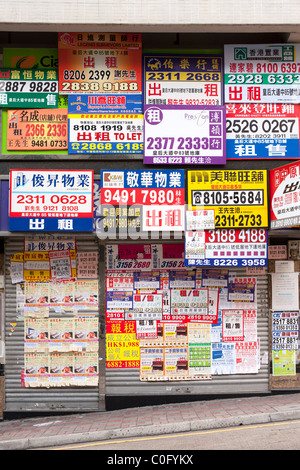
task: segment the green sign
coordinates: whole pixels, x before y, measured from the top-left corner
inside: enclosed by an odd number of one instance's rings
[[[58,108],[58,73],[57,69],[46,70],[40,69],[0,69],[0,107],[5,108]]]

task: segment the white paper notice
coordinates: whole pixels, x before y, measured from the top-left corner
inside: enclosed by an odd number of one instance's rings
[[[298,273],[272,273],[272,310],[280,311],[295,310],[299,310],[299,294],[298,277]]]

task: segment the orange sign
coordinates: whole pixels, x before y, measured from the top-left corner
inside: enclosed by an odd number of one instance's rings
[[[61,108],[57,109],[30,109],[8,110],[7,123],[7,150],[14,150],[12,151],[23,150],[38,151],[39,153],[50,150],[60,150],[67,149],[68,145],[68,130],[67,109]]]

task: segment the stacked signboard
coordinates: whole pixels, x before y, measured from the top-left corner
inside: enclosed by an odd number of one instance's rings
[[[3,67],[0,72],[0,105],[3,111],[2,153],[12,155],[58,155],[61,159],[109,158],[122,160],[143,159],[143,169],[101,169],[98,237],[107,241],[106,318],[108,368],[139,368],[141,380],[203,380],[218,374],[257,373],[260,366],[257,331],[256,284],[254,275],[266,273],[268,262],[269,205],[271,228],[299,226],[300,209],[299,162],[270,171],[270,194],[268,194],[268,171],[261,163],[257,168],[240,164],[245,161],[299,160],[300,45],[289,44],[224,45],[224,52],[142,53],[142,34],[124,33],[63,32],[58,34],[58,48],[50,51],[26,51],[26,59],[20,51],[4,50]],[[11,171],[9,221],[11,231],[58,232],[94,232],[93,195],[93,172],[68,170],[29,170],[25,168]],[[171,235],[180,238],[184,233],[184,244],[148,243],[151,238],[171,239]],[[234,274],[232,268],[254,269],[247,277]],[[131,242],[125,245],[109,243],[119,237]],[[226,168],[226,160],[236,160],[237,168]],[[135,244],[138,239],[148,244]]]

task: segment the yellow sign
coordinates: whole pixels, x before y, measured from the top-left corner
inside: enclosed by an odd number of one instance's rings
[[[267,177],[267,170],[229,170],[196,170],[188,171],[188,199],[189,209],[213,209],[215,213],[215,229],[230,228],[268,228],[268,222]]]
[[[111,333],[106,335],[106,349],[107,363],[106,361],[107,368],[135,368],[139,367],[140,363],[139,358],[139,342],[136,338],[136,333],[123,333],[113,334]]]

